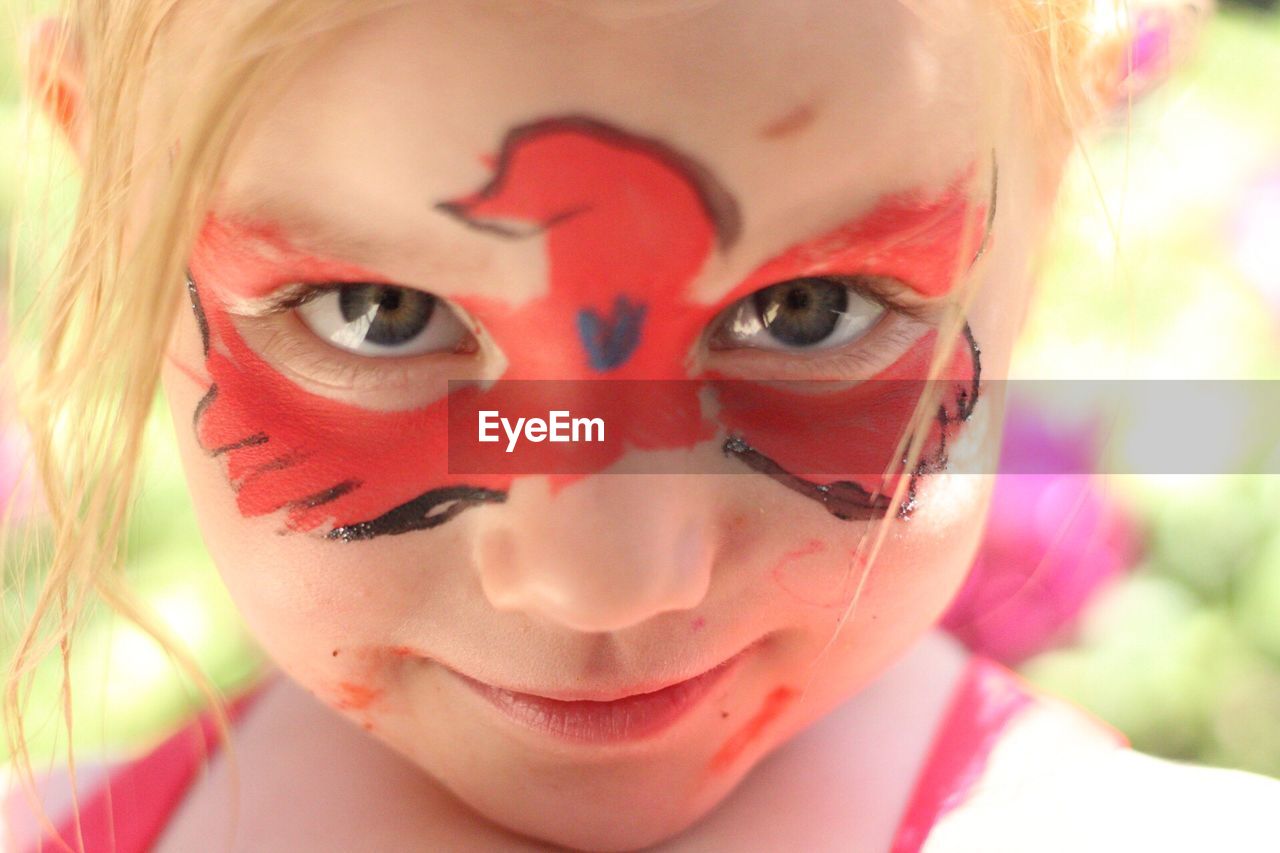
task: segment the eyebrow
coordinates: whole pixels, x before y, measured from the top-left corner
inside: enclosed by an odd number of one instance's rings
[[[882,196],[872,209],[811,238],[796,242],[760,265],[724,298],[738,298],[761,287],[791,279],[838,274],[862,274],[897,279],[924,298],[946,296],[962,274],[982,256],[991,242],[998,190],[998,168],[993,151],[991,162],[991,190],[987,201],[974,202],[971,185],[979,171],[977,162],[969,165],[938,194],[931,197],[916,189]]]
[[[213,279],[224,293],[243,302],[250,311],[257,302],[263,308],[277,300],[271,296],[288,285],[320,281],[363,281],[389,283],[386,277],[361,265],[341,260],[330,252],[312,253],[299,246],[302,240],[319,244],[333,231],[332,227],[314,222],[305,224],[293,219],[288,227],[277,222],[213,213],[206,218],[193,245],[190,260],[191,273],[198,280]],[[355,243],[348,237],[332,240],[349,248],[359,246],[368,251],[369,243]]]

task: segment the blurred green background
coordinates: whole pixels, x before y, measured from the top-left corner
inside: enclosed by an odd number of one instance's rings
[[[1077,157],[1068,176],[1027,333],[1017,354],[1015,377],[1280,378],[1280,19],[1276,13],[1228,6],[1208,25],[1193,63],[1088,143],[1089,164]],[[1063,644],[1021,663],[1031,679],[1084,705],[1121,729],[1139,750],[1280,775],[1280,476],[1112,478],[1102,488],[1130,513],[1142,546],[1135,568],[1101,589]],[[261,664],[200,544],[166,417],[157,408],[151,455],[129,542],[128,579],[219,685],[233,691],[251,681]],[[72,672],[77,754],[108,757],[144,749],[192,711],[197,696],[162,651],[139,631],[96,607],[81,627]],[[19,254],[28,259],[5,284],[19,307],[27,303],[39,261],[29,226],[8,227],[19,198],[50,196],[55,221],[74,197],[74,178],[43,126],[27,127],[19,101],[14,26],[0,23],[0,239],[32,243]],[[61,671],[52,661],[35,677],[32,754],[47,757],[65,745],[56,697]],[[34,588],[10,554],[5,563],[4,631],[0,643],[7,658],[16,636],[18,605]],[[9,478],[24,452],[8,398],[0,402],[5,431],[0,447],[0,481]],[[1123,256],[1118,256],[1098,188],[1122,234]],[[42,524],[35,516],[24,523],[38,543]]]

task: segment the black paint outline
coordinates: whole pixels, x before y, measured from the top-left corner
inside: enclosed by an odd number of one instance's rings
[[[858,483],[842,480],[827,484],[813,482],[789,471],[770,457],[753,448],[741,435],[729,435],[722,444],[722,452],[789,489],[822,505],[835,517],[843,521],[860,520],[873,520],[884,517],[890,505],[890,496],[869,492]],[[935,419],[941,429],[939,449],[928,458],[919,459],[908,481],[907,492],[896,516],[905,521],[918,507],[917,491],[919,478],[926,474],[939,472],[948,465],[947,430],[952,424],[968,421],[975,410],[980,394],[981,350],[967,322],[963,330],[973,366],[973,378],[969,387],[958,390],[954,415],[947,410],[946,404],[940,404]]]
[[[414,531],[434,528],[450,520],[466,509],[492,503],[504,503],[508,496],[506,491],[461,485],[433,489],[373,519],[335,528],[326,534],[324,538],[349,542],[365,540],[385,535],[397,535]],[[446,508],[433,514],[432,510],[442,506]]]

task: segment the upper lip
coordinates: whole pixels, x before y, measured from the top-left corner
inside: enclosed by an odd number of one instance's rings
[[[571,702],[579,701],[612,702],[661,691],[706,675],[729,665],[744,655],[760,641],[756,641],[742,648],[718,662],[679,678],[641,682],[624,688],[610,687],[575,687],[560,689],[547,689],[539,687],[515,687],[493,684],[468,675],[459,669],[436,659],[443,666],[462,678],[485,687],[554,701]]]

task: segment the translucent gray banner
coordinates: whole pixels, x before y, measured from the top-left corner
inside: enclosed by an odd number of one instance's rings
[[[835,478],[877,479],[902,458],[900,439],[918,406],[924,405],[926,432],[914,473],[1001,474],[1280,475],[1280,381],[1175,380],[1045,381],[975,381],[973,377],[956,377],[933,384],[929,404],[921,404],[927,384],[916,380],[763,383],[738,380],[679,380],[501,381],[487,385],[451,381],[448,405],[448,462],[450,474],[521,475],[580,475],[600,473],[767,473],[826,481]],[[1020,425],[998,449],[992,403],[1003,397]]]

